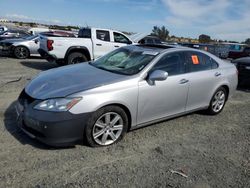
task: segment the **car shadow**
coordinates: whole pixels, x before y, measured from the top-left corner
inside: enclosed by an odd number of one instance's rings
[[[26,66],[26,67],[35,69],[43,71],[46,70],[54,68],[59,67],[56,63],[53,63],[45,61],[23,61],[19,62],[24,66]]]
[[[17,122],[17,116],[15,108],[16,102],[15,100],[6,110],[4,113],[4,124],[7,131],[16,139],[23,145],[30,145],[33,147],[44,150],[55,150],[66,149],[70,149],[74,148],[74,146],[60,147],[52,147],[44,144],[36,140],[29,137],[18,127]]]

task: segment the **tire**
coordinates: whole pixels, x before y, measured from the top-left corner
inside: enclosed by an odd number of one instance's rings
[[[216,115],[220,113],[223,109],[225,105],[227,100],[228,94],[225,88],[223,87],[221,87],[217,89],[212,98],[210,102],[209,108],[208,108],[206,112],[211,115]]]
[[[116,143],[122,139],[126,133],[128,129],[128,119],[127,115],[123,109],[117,106],[106,106],[94,112],[88,121],[84,132],[84,137],[89,145],[93,147],[107,146]]]
[[[84,62],[88,61],[88,60],[84,54],[79,52],[74,52],[70,53],[67,59],[67,64],[75,64]]]
[[[30,55],[29,49],[23,46],[17,46],[16,48],[15,46],[14,52],[14,56],[19,59],[25,59],[29,57]]]
[[[63,66],[67,64],[62,60],[56,60],[56,64],[60,66]]]

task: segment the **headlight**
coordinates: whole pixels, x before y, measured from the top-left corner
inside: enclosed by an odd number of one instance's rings
[[[55,99],[50,99],[43,101],[35,106],[34,109],[47,111],[60,112],[67,111],[71,108],[81,100],[81,98],[57,98]]]

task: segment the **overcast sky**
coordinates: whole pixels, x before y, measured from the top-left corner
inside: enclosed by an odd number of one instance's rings
[[[171,35],[196,38],[201,34],[207,34],[216,39],[221,39],[243,41],[247,38],[250,38],[250,0],[136,0],[61,0],[0,0],[0,17],[2,17],[13,20],[34,21],[54,24],[65,25],[91,26],[98,27],[111,28],[125,31],[150,33],[154,25],[165,25],[169,30]]]

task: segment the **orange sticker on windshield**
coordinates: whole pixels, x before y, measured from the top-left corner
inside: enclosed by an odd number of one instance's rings
[[[192,55],[191,58],[192,56],[192,60],[193,64],[199,64],[199,60],[197,55]]]

